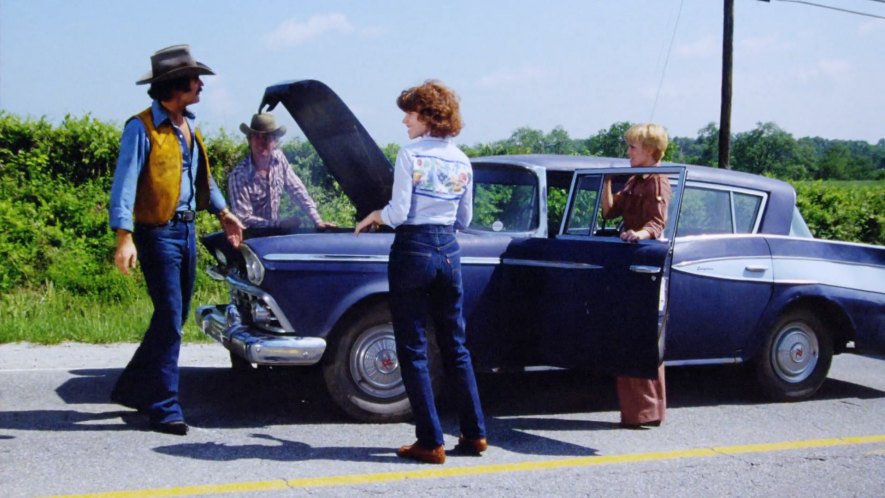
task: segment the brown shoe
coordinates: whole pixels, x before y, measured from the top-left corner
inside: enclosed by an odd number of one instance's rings
[[[400,447],[397,451],[398,457],[406,458],[426,463],[437,464],[444,464],[446,457],[444,446],[440,445],[432,449],[427,449],[421,446],[416,442],[415,444]]]
[[[465,436],[461,435],[456,446],[455,446],[454,451],[460,454],[469,455],[480,456],[488,447],[487,439],[485,437],[474,439],[467,439]]]

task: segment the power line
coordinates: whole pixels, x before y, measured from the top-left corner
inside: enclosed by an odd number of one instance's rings
[[[656,108],[661,91],[673,44],[675,39],[684,1],[685,0],[680,0],[679,8],[668,48],[666,54],[657,91],[653,105],[649,121],[653,121]]]
[[[840,8],[816,3],[803,0],[776,0],[783,2],[797,3],[817,7],[839,11],[843,12],[870,17],[880,19],[885,19],[885,17],[873,14]],[[872,1],[876,1],[880,3],[885,3],[885,0],[870,0]]]

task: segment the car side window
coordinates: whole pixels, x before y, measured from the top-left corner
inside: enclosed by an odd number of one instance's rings
[[[607,218],[603,216],[601,200],[603,184],[603,175],[593,174],[579,176],[576,180],[573,193],[568,210],[563,235],[572,236],[588,236],[617,237],[622,229],[623,221],[622,216],[611,216]],[[663,238],[669,238],[672,234],[671,222],[674,212],[674,206],[673,199],[676,194],[679,175],[667,173],[671,187],[671,195],[668,213],[668,221],[665,227]],[[612,194],[614,195],[623,190],[634,173],[630,173],[605,175],[606,179],[610,177]]]
[[[740,192],[727,189],[687,185],[685,191],[682,202],[681,212],[677,229],[677,236],[712,234],[754,233],[757,227],[760,213],[765,199],[763,195],[749,192]]]
[[[754,231],[762,202],[762,198],[759,196],[735,192],[733,194],[735,230],[736,233],[753,233]]]
[[[682,203],[682,209],[677,230],[677,236],[709,234],[733,233],[729,191],[726,191],[689,187],[686,188]]]
[[[568,208],[567,219],[564,229],[564,235],[590,235],[591,223],[594,223],[595,213],[601,185],[601,175],[586,175],[578,178],[575,187],[575,189],[571,204]]]
[[[528,169],[498,165],[493,168],[474,167],[474,215],[470,226],[470,230],[493,232],[525,232],[534,230],[538,225],[537,205],[538,193],[538,184],[536,176]]]

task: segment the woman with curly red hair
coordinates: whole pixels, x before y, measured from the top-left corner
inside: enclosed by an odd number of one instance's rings
[[[451,140],[462,128],[458,96],[441,82],[431,80],[402,92],[396,102],[405,113],[403,120],[411,142],[400,149],[395,164],[392,197],[387,206],[368,215],[355,228],[356,235],[373,225],[384,224],[395,228],[396,233],[389,258],[388,273],[390,292],[390,306],[400,370],[415,419],[417,442],[398,449],[397,456],[429,463],[443,464],[446,457],[442,430],[434,399],[427,355],[426,318],[432,318],[446,374],[454,387],[461,433],[455,451],[479,456],[487,447],[484,419],[469,351],[466,342],[459,244],[455,236],[455,230],[466,228],[472,220],[473,171],[468,158]]]

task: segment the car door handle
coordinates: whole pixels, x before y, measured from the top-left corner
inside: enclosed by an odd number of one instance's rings
[[[637,273],[646,274],[657,274],[661,272],[661,268],[659,267],[643,265],[630,265],[629,270]]]
[[[753,272],[762,273],[768,271],[769,268],[766,266],[761,266],[749,265],[745,267],[745,270],[749,272]]]

